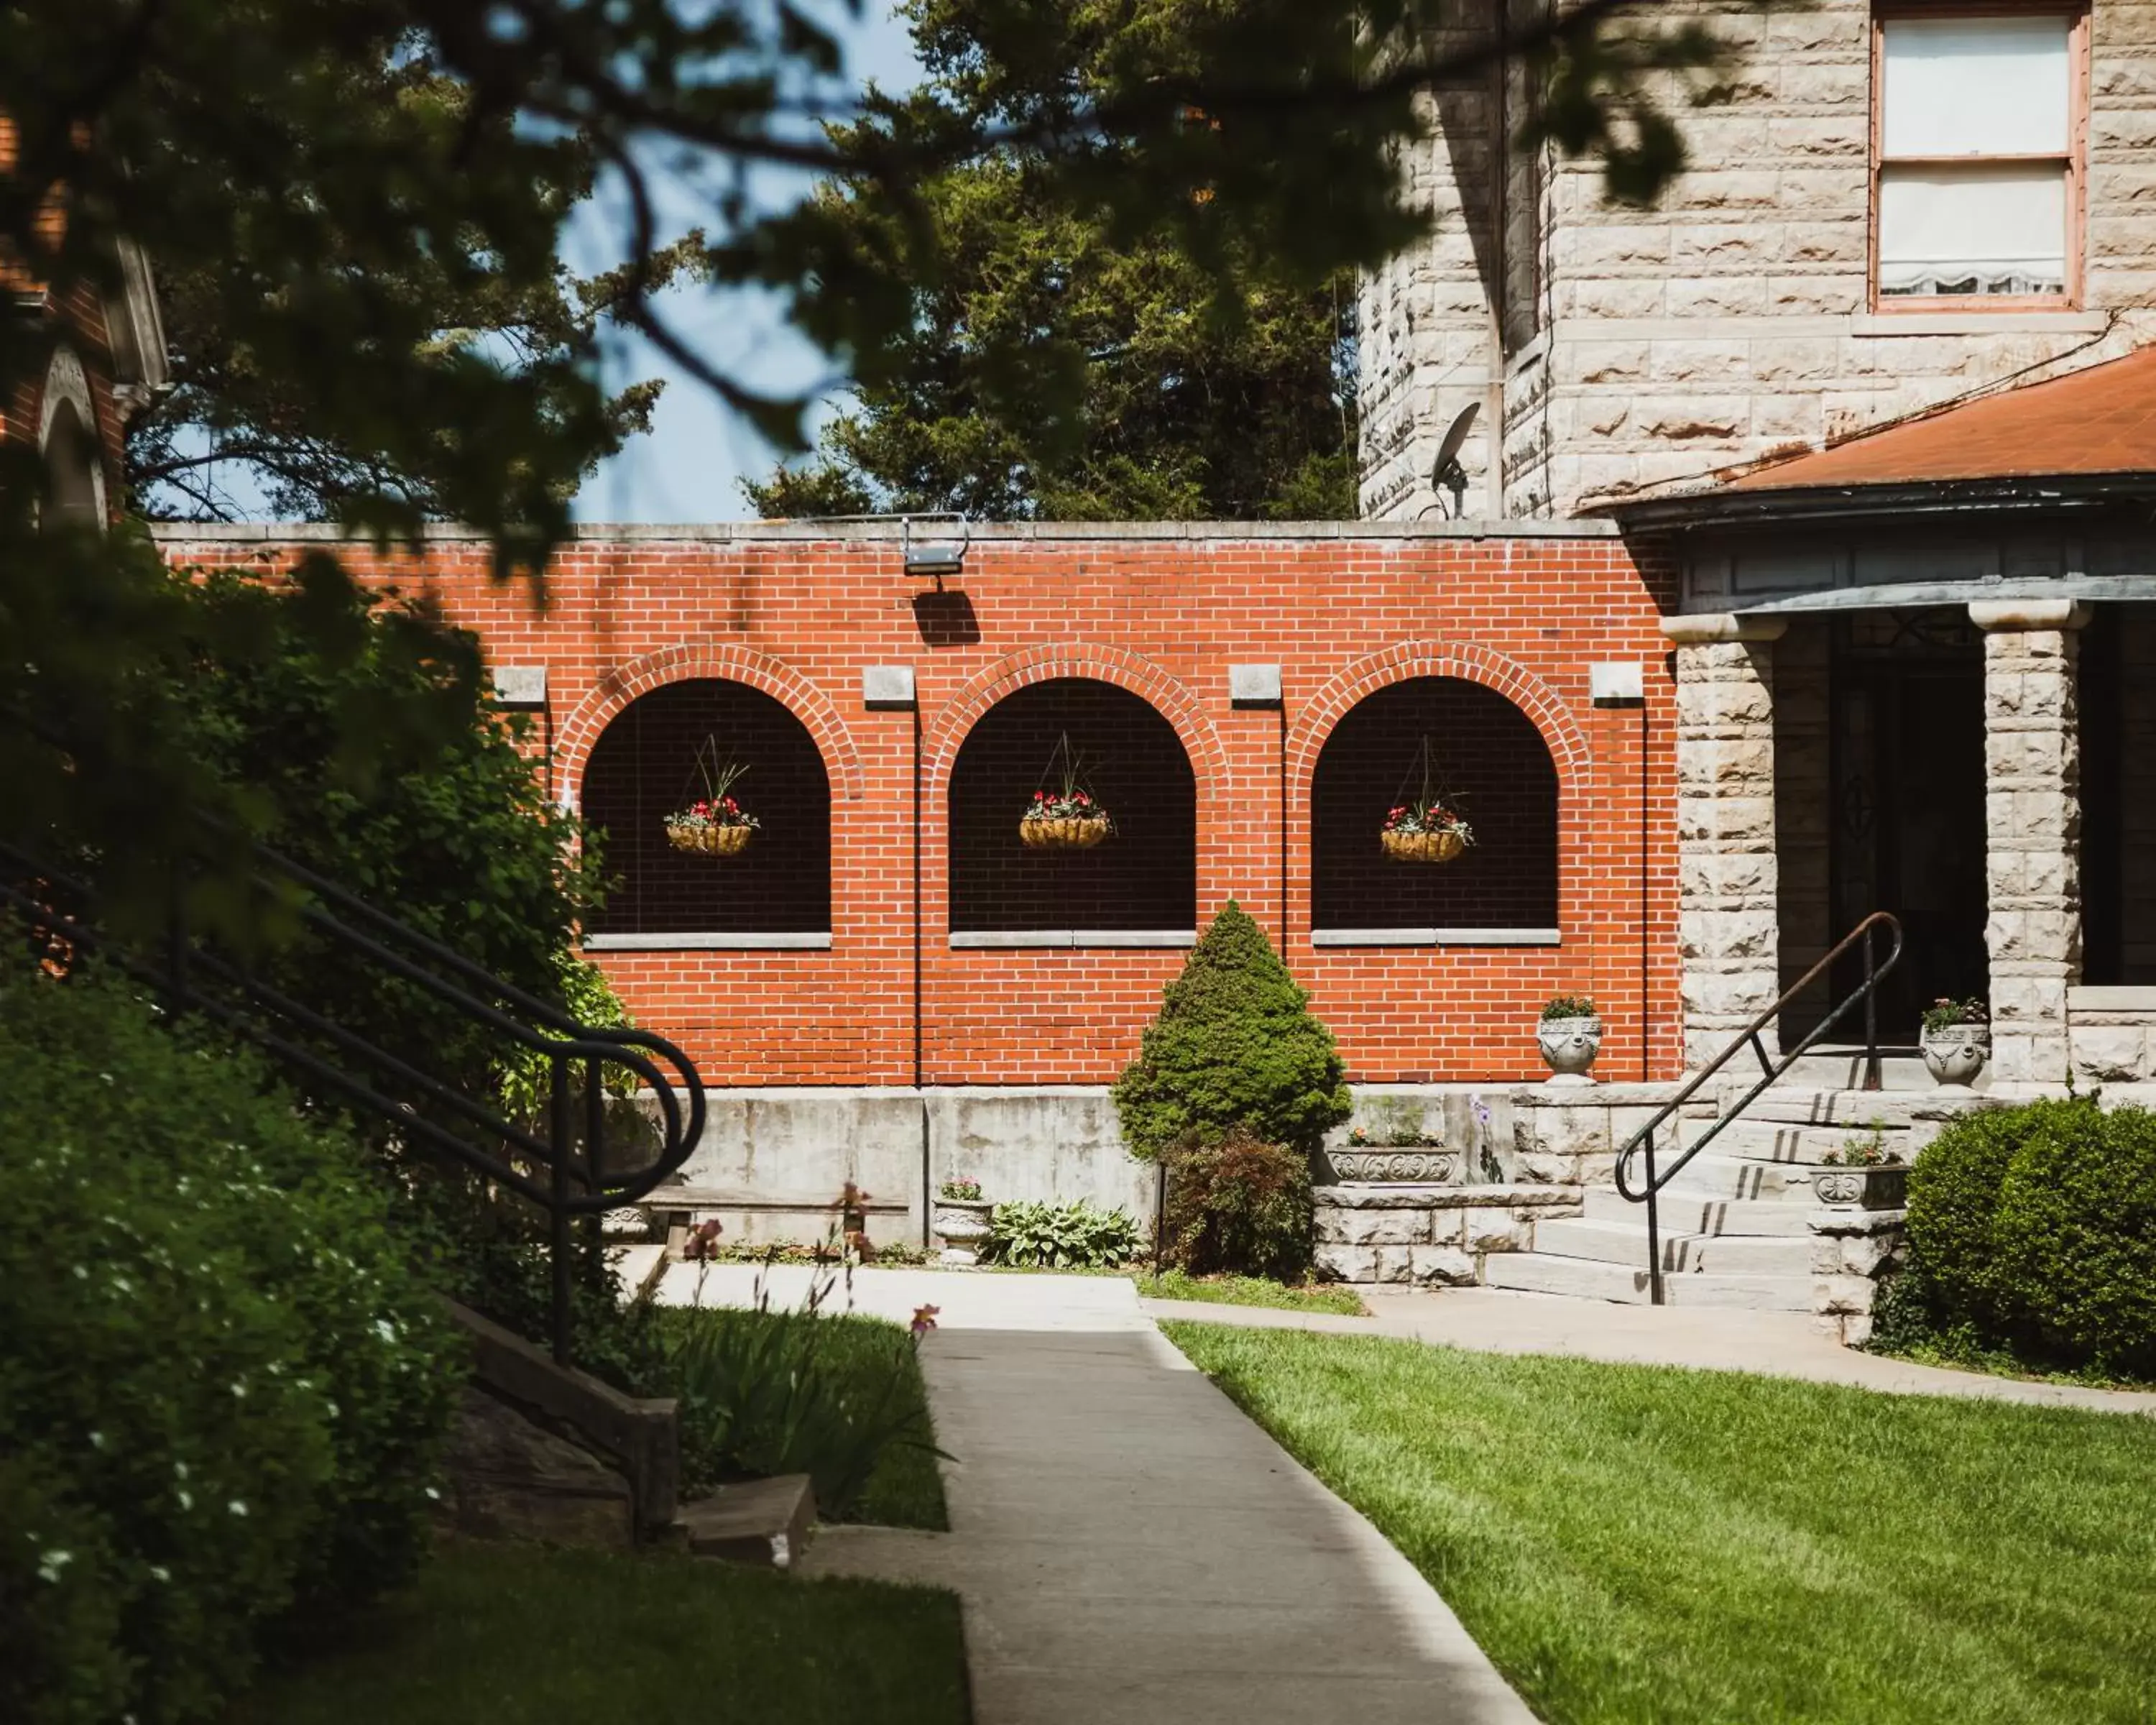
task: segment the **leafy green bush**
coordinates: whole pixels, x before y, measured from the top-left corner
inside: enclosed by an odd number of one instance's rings
[[[0,1719],[45,1725],[101,1725],[124,1714],[131,1686],[131,1662],[121,1648],[120,1574],[102,1519],[68,1500],[64,1479],[45,1457],[27,1455],[0,1456]]]
[[[2156,1376],[2156,1117],[2133,1106],[2107,1111],[2093,1096],[2055,1099],[1963,1117],[1917,1157],[1910,1175],[1907,1267],[1883,1289],[1873,1343],[1882,1350],[1981,1363],[1989,1362],[2130,1376]]]
[[[1236,1128],[1216,1143],[1194,1136],[1169,1153],[1163,1246],[1164,1260],[1195,1276],[1228,1272],[1292,1281],[1307,1272],[1313,1255],[1313,1204],[1308,1156],[1300,1149],[1269,1142],[1247,1129]]]
[[[1911,1284],[1899,1296],[1912,1321],[1919,1292],[1930,1322],[1942,1329],[1968,1324],[1980,1332],[1998,1332],[2006,1322],[1995,1271],[1995,1229],[2003,1182],[2015,1154],[2053,1108],[2080,1105],[2044,1101],[2025,1106],[1974,1112],[1953,1122],[1916,1158],[1909,1174],[1907,1235]]]
[[[1023,1201],[997,1204],[986,1255],[990,1261],[1020,1266],[1055,1268],[1114,1267],[1131,1260],[1139,1250],[1141,1237],[1136,1223],[1123,1209],[1103,1209],[1083,1200],[1061,1204]]]
[[[933,1432],[910,1337],[893,1325],[824,1311],[831,1283],[822,1280],[808,1305],[798,1311],[774,1310],[760,1288],[755,1310],[676,1310],[658,1314],[666,1344],[665,1389],[679,1400],[684,1483],[693,1491],[727,1479],[804,1472],[811,1476],[820,1513],[844,1520],[857,1508],[879,1467],[894,1448],[934,1449]]]
[[[1235,1127],[1245,1127],[1262,1139],[1312,1153],[1327,1129],[1348,1119],[1352,1111],[1342,1064],[1328,1029],[1307,1011],[1307,999],[1254,921],[1231,899],[1192,951],[1181,974],[1167,987],[1160,1012],[1144,1031],[1139,1056],[1121,1074],[1113,1091],[1126,1143],[1141,1159],[1155,1160],[1192,1137],[1215,1142]]]
[[[2156,1116],[2133,1106],[2105,1112],[2092,1100],[2050,1106],[2013,1158],[2002,1185],[1994,1233],[1995,1276],[2012,1323],[2045,1356],[2123,1376],[2156,1375]]]
[[[34,1620],[7,1609],[0,1643],[65,1635],[74,1645],[23,1656],[24,1669],[80,1671],[9,1713],[41,1724],[82,1716],[71,1692],[124,1669],[129,1712],[158,1725],[216,1716],[250,1666],[259,1630],[295,1605],[336,1609],[408,1574],[424,1541],[434,1461],[455,1392],[454,1358],[437,1304],[391,1221],[400,1204],[353,1141],[307,1122],[254,1059],[167,1029],[120,984],[82,973],[64,983],[15,968],[0,972],[0,1036],[11,1076],[0,1091],[0,1141],[10,1144],[10,1221],[0,1240],[0,1446],[15,1496],[33,1497],[39,1566],[96,1574],[113,1609],[103,1653],[84,1645],[101,1620],[46,1601]],[[0,1578],[20,1574],[22,1551],[0,1549]]]

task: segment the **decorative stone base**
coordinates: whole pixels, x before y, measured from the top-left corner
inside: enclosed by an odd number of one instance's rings
[[[1845,1346],[1858,1347],[1870,1339],[1872,1315],[1880,1280],[1901,1268],[1907,1209],[1836,1208],[1813,1210],[1806,1219],[1812,1240],[1813,1312],[1820,1327]]]
[[[1527,1250],[1536,1219],[1579,1214],[1583,1200],[1577,1188],[1504,1184],[1473,1186],[1386,1185],[1319,1187],[1316,1192],[1316,1272],[1321,1279],[1360,1284],[1467,1286],[1481,1282],[1483,1263],[1490,1253]]]

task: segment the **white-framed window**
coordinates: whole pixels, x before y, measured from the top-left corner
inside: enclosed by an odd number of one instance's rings
[[[2085,146],[2086,11],[1999,7],[1951,12],[1940,8],[1881,10],[1876,18],[1874,59],[1873,244],[1875,304],[1882,309],[1937,304],[2058,306],[2080,299]]]

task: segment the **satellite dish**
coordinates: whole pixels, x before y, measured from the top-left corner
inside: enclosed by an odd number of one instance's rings
[[[1480,402],[1472,401],[1454,418],[1444,437],[1432,469],[1432,487],[1449,489],[1452,494],[1451,516],[1456,520],[1463,516],[1465,494],[1468,481],[1458,454],[1478,415]]]

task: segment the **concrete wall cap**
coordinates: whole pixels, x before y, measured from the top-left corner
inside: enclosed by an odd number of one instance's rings
[[[1726,613],[1666,615],[1661,624],[1663,636],[1678,646],[1742,642],[1772,642],[1786,633],[1788,620],[1784,617]]]
[[[2077,630],[2090,622],[2093,608],[2085,602],[2064,598],[1973,601],[1967,607],[1973,624],[1986,632],[2015,630]]]

